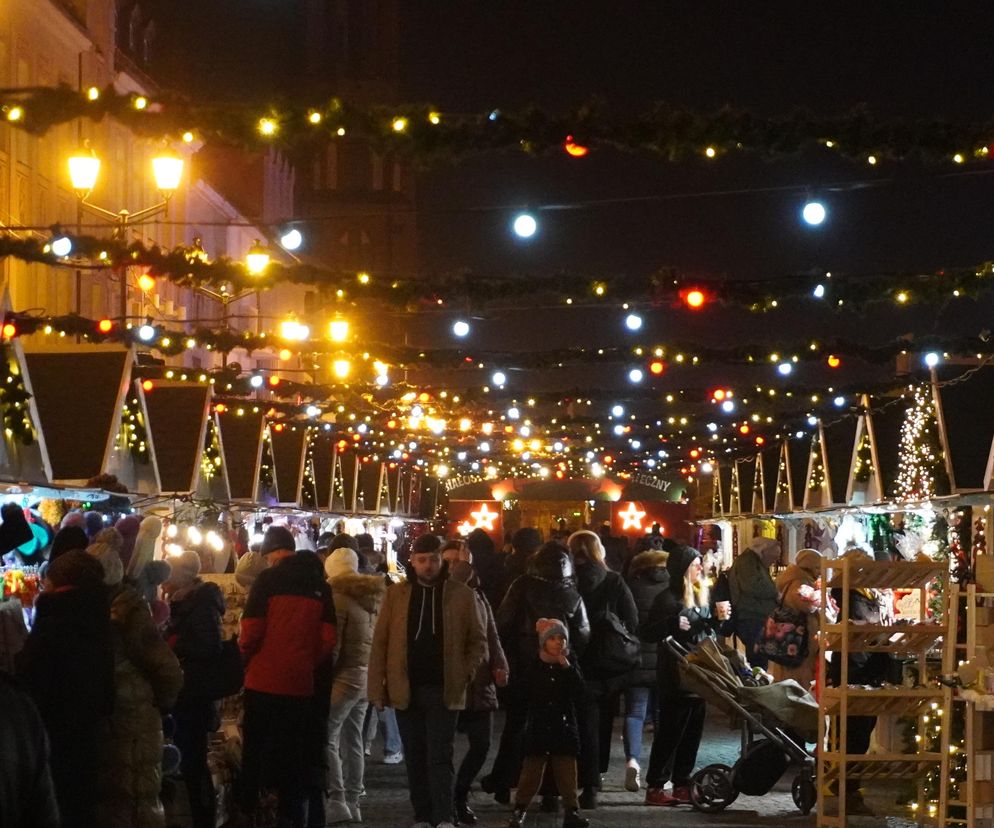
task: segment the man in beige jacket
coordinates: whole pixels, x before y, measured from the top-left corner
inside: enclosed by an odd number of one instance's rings
[[[379,710],[388,705],[396,709],[404,749],[411,799],[415,814],[414,828],[453,828],[454,788],[453,747],[458,711],[465,708],[469,686],[487,655],[486,627],[472,590],[463,584],[447,578],[442,564],[441,543],[435,535],[418,537],[412,548],[407,581],[389,587],[375,627],[368,672],[368,699]]]

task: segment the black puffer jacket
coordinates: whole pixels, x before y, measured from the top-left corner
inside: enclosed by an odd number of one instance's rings
[[[684,575],[693,560],[699,556],[698,551],[690,547],[680,547],[669,552],[667,567],[670,577],[670,585],[656,596],[650,609],[647,621],[640,627],[639,634],[643,641],[661,642],[671,635],[682,646],[689,647],[712,635],[712,626],[717,622],[712,616],[709,607],[687,607],[683,600]],[[660,646],[658,650],[657,678],[661,699],[688,694],[681,686],[676,659],[665,646]],[[687,630],[680,629],[679,620],[681,616],[687,618],[691,627]]]
[[[640,627],[648,622],[650,610],[657,596],[670,586],[670,576],[666,566],[668,552],[649,550],[636,555],[630,563],[627,583],[638,611],[638,623]],[[655,687],[657,682],[658,656],[658,642],[643,640],[641,652],[641,662],[630,682],[630,686],[647,687]]]
[[[539,649],[535,624],[541,618],[555,618],[565,622],[569,631],[569,645],[572,652],[581,653],[589,637],[590,629],[584,604],[573,580],[573,567],[567,548],[557,544],[546,544],[530,559],[528,573],[516,579],[511,585],[495,616],[496,625],[509,663],[512,687],[524,685],[523,669],[531,663]]]
[[[585,606],[588,619],[592,623],[607,611],[613,612],[633,635],[638,631],[638,612],[631,592],[619,573],[593,562],[587,562],[576,567],[577,586]],[[635,671],[607,679],[592,680],[592,677],[601,675],[600,665],[593,662],[590,652],[580,657],[580,666],[589,685],[596,685],[593,689],[605,693],[615,691],[630,684]]]
[[[220,622],[225,610],[225,601],[218,586],[210,582],[200,582],[178,600],[174,600],[170,606],[170,618],[166,636],[183,669],[184,681],[180,696],[181,701],[198,699],[207,700],[211,698],[211,680],[221,652],[222,639],[220,629]]]

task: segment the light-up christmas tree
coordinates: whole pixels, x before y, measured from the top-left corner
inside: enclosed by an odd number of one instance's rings
[[[912,403],[907,412],[901,431],[898,471],[894,493],[899,499],[909,501],[926,500],[947,489],[943,454],[939,439],[938,426],[928,386],[918,386],[913,389]]]

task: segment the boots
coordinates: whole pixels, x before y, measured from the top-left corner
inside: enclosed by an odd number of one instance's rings
[[[526,813],[526,808],[519,807],[515,807],[506,827],[509,828],[521,828],[524,824]]]
[[[581,816],[577,809],[568,809],[565,814],[561,828],[588,828],[589,824],[589,820]]]
[[[477,817],[475,813],[468,804],[468,791],[464,790],[457,790],[455,793],[455,809],[458,823],[462,825],[474,825],[477,821]]]

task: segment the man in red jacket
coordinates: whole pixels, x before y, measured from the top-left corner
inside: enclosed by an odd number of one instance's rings
[[[278,789],[280,825],[302,828],[307,824],[323,824],[323,815],[307,822],[306,792],[315,768],[311,734],[320,727],[315,711],[321,707],[315,680],[316,671],[328,665],[335,645],[335,609],[319,558],[311,552],[296,553],[294,537],[286,527],[272,526],[266,531],[260,551],[268,565],[252,585],[241,621],[239,644],[246,664],[243,729],[243,792],[249,805],[261,787]]]

